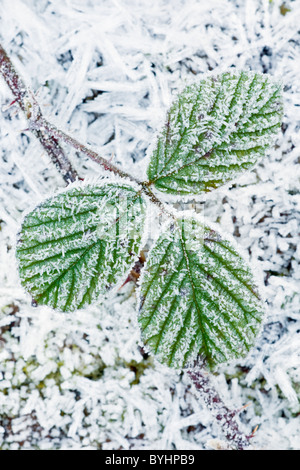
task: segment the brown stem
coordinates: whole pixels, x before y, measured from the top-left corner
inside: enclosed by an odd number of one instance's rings
[[[188,369],[187,373],[201,397],[212,414],[221,427],[222,430],[226,438],[236,450],[249,450],[250,444],[249,440],[251,436],[246,436],[239,430],[239,426],[235,418],[239,411],[229,409],[224,403],[212,384],[208,374],[198,369]]]
[[[102,166],[105,170],[110,171],[119,176],[130,180],[140,186],[142,192],[165,214],[169,217],[176,219],[176,217],[155,194],[151,191],[150,187],[153,182],[140,182],[135,178],[112,164],[92,150],[75,139],[57,128],[51,124],[45,119],[34,95],[26,86],[14,68],[12,63],[0,43],[0,72],[11,91],[14,97],[14,102],[17,102],[24,113],[29,123],[29,128],[38,139],[49,156],[58,169],[67,184],[80,178],[59,144],[59,139],[72,146]],[[240,450],[246,449],[249,445],[249,438],[252,436],[246,436],[241,432],[235,419],[236,413],[227,408],[210,382],[209,377],[199,370],[194,369],[192,370],[187,370],[187,373],[209,409],[219,423],[227,439],[236,448]]]
[[[151,202],[159,208],[161,212],[165,214],[168,217],[176,220],[176,216],[172,212],[168,210],[166,205],[156,196],[150,188],[149,186],[150,186],[148,182],[142,182],[144,183],[140,183],[142,187],[142,192],[149,198]]]
[[[17,102],[24,113],[29,123],[29,128],[38,139],[42,146],[58,169],[66,184],[73,182],[79,179],[78,174],[65,154],[58,141],[55,136],[45,133],[43,123],[44,120],[39,106],[34,96],[27,87],[15,69],[8,55],[0,44],[0,73],[14,96],[14,102]]]
[[[130,175],[111,163],[106,159],[102,157],[92,149],[81,143],[71,136],[62,131],[51,124],[43,118],[43,122],[42,124],[44,131],[50,135],[55,138],[60,139],[88,157],[103,167],[106,171],[110,171],[119,176],[128,179],[137,184],[141,184],[139,180]]]

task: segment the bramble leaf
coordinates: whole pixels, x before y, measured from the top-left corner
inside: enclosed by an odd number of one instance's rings
[[[270,76],[251,72],[233,72],[208,77],[188,86],[180,93],[168,112],[165,125],[160,133],[148,167],[148,179],[158,190],[171,194],[181,195],[202,194],[233,180],[244,171],[252,168],[271,145],[280,126],[283,112],[281,86],[273,81]]]
[[[263,315],[263,305],[255,286],[250,268],[231,242],[223,238],[214,230],[193,217],[181,219],[168,226],[167,230],[159,237],[149,254],[141,283],[139,319],[143,341],[162,363],[178,368],[190,365],[199,357],[206,362],[208,368],[213,369],[217,364],[244,356],[252,346],[259,330]]]
[[[63,311],[71,311],[85,306],[95,301],[122,281],[135,261],[141,246],[141,241],[145,223],[146,204],[140,194],[131,185],[107,183],[100,185],[85,185],[74,187],[47,200],[26,216],[19,235],[16,252],[19,263],[20,278],[23,285],[31,294],[36,304],[44,304]]]

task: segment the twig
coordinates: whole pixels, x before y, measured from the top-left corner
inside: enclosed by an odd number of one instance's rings
[[[114,174],[127,179],[139,185],[144,194],[148,197],[164,212],[169,215],[164,204],[156,197],[150,189],[148,183],[143,183],[131,175],[122,170],[101,156],[96,152],[87,146],[81,143],[74,138],[47,121],[43,115],[40,107],[34,95],[25,84],[22,79],[16,71],[8,55],[0,44],[0,72],[14,96],[14,102],[17,102],[27,118],[29,125],[29,130],[33,132],[49,155],[59,170],[67,184],[81,178],[79,178],[75,169],[73,169],[71,163],[63,151],[58,141],[62,141],[68,144],[100,165],[107,171],[113,172]]]
[[[58,141],[54,136],[44,131],[43,123],[44,121],[41,110],[32,92],[28,89],[19,75],[16,71],[8,55],[0,44],[0,72],[6,83],[10,89],[14,97],[13,103],[17,102],[24,113],[29,123],[29,128],[38,139],[45,150],[58,169],[66,184],[73,182],[79,179],[78,174],[65,154]]]
[[[249,439],[254,435],[247,436],[239,430],[239,426],[235,418],[239,411],[240,410],[230,410],[224,403],[216,390],[211,383],[208,373],[203,372],[199,369],[188,369],[186,372],[203,399],[207,407],[221,427],[222,430],[226,438],[236,450],[249,450],[250,446]]]
[[[151,182],[141,182],[135,178],[114,165],[99,155],[93,150],[82,144],[75,139],[48,122],[44,117],[40,107],[34,95],[26,86],[14,68],[11,61],[0,43],[0,72],[14,96],[14,102],[17,102],[24,113],[29,123],[29,128],[38,139],[67,184],[79,179],[78,174],[65,154],[59,143],[60,140],[70,145],[103,167],[105,170],[110,171],[119,176],[131,180],[140,186],[142,192],[164,213],[171,218],[176,219],[175,215],[167,209],[166,205],[154,194],[150,188]],[[238,450],[243,450],[250,446],[249,439],[253,436],[254,432],[249,436],[245,436],[239,429],[238,424],[235,419],[237,411],[233,411],[227,408],[210,382],[209,377],[197,369],[189,369],[187,373],[209,409],[219,423],[228,441]]]
[[[138,180],[129,174],[117,167],[88,147],[47,121],[43,115],[40,107],[33,93],[30,91],[16,71],[8,55],[0,44],[0,72],[14,96],[14,102],[19,104],[29,123],[29,128],[40,141],[42,145],[58,168],[63,177],[67,183],[72,182],[78,179],[78,174],[65,154],[59,144],[59,140],[70,145],[94,161],[102,166],[105,170],[110,171],[119,176],[140,184]]]
[[[141,183],[140,181],[111,163],[109,161],[87,146],[83,144],[78,141],[73,137],[62,131],[52,124],[51,124],[42,117],[42,126],[45,132],[46,132],[53,137],[61,140],[67,144],[71,145],[75,149],[84,154],[94,161],[100,165],[107,171],[113,172],[115,174],[121,177],[131,180],[131,181],[140,185]]]

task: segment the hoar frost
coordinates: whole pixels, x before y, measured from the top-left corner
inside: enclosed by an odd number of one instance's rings
[[[158,239],[150,252],[142,279],[140,294],[139,321],[144,342],[160,361],[173,367],[180,368],[193,363],[199,356],[211,369],[220,363],[244,356],[250,349],[260,328],[264,312],[264,308],[253,279],[251,271],[246,262],[230,242],[199,220],[190,216],[177,220],[177,229],[171,231],[169,226]]]
[[[94,302],[120,283],[133,264],[141,248],[146,212],[145,200],[130,186],[109,183],[100,185],[85,185],[68,190],[48,200],[25,217],[19,237],[16,251],[19,262],[19,269],[22,283],[32,295],[35,302],[43,304],[66,311],[71,311]]]

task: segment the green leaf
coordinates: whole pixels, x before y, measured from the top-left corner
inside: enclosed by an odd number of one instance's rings
[[[273,143],[274,137],[280,128],[283,111],[281,86],[273,81],[269,76],[251,72],[234,72],[206,78],[197,83],[188,86],[180,93],[168,112],[165,125],[159,136],[148,167],[148,179],[158,190],[171,194],[181,195],[200,194],[233,180],[244,171],[252,168],[258,160],[264,156],[267,149]]]
[[[85,185],[74,187],[47,200],[26,216],[19,235],[16,252],[19,263],[19,271],[22,284],[30,292],[36,304],[44,304],[63,311],[72,311],[94,302],[122,281],[135,261],[139,252],[145,223],[146,205],[140,194],[133,188],[125,184],[108,183],[100,185]]]
[[[193,217],[180,219],[174,224],[169,225],[167,229],[158,239],[149,254],[141,284],[139,318],[143,341],[162,363],[178,368],[190,365],[199,357],[212,369],[220,363],[244,356],[252,346],[259,330],[263,315],[263,305],[255,286],[250,268],[244,259],[237,251],[233,242],[229,242],[214,230]]]

